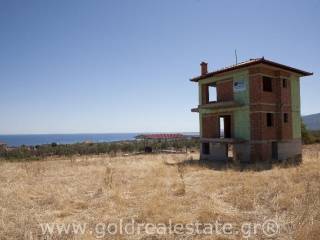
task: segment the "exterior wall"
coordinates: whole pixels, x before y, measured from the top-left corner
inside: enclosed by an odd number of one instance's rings
[[[262,79],[262,75],[255,75],[251,77],[250,78],[250,103],[253,104],[261,103],[268,104],[272,104],[276,103],[277,95],[276,96],[276,91],[268,92],[263,91]],[[275,79],[273,77],[272,82],[273,89],[276,83]]]
[[[292,139],[292,125],[293,123],[291,111],[291,107],[284,107],[282,112],[278,112],[277,108],[274,106],[262,106],[260,107],[253,107],[250,115],[251,129],[251,139],[254,140],[285,140]],[[273,127],[267,127],[266,113],[273,113],[274,125]],[[288,121],[286,124],[284,121],[284,113],[288,113]]]
[[[250,91],[250,104],[254,104],[260,102],[260,99],[262,99],[262,79],[260,75],[250,75],[249,79]]]
[[[255,113],[251,113],[250,116],[250,121],[251,129],[250,127],[251,133],[251,140],[257,140],[262,139],[262,131],[261,127],[263,124],[262,125],[263,120],[263,116],[262,113],[258,113],[259,112]]]
[[[202,137],[205,138],[218,138],[220,137],[219,128],[219,118],[217,114],[203,114],[202,117]]]
[[[278,145],[278,160],[282,160],[281,161],[291,158],[301,157],[302,151],[302,143],[300,139],[296,139],[286,142],[279,142]]]
[[[281,91],[279,95],[281,96],[281,103],[285,105],[291,105],[292,98],[291,97],[291,82],[290,78],[285,78],[287,83],[287,87],[285,89],[282,85],[282,81],[279,83],[281,83],[280,86],[279,85]],[[282,77],[281,80],[283,79]]]
[[[272,159],[272,141],[277,142],[278,158],[280,160],[286,160],[286,159],[301,155],[301,144],[300,135],[301,131],[300,126],[300,100],[298,86],[298,80],[294,78],[287,72],[264,68],[260,67],[249,70],[250,74],[250,103],[251,141],[252,145],[251,150],[251,159],[257,161],[264,161]],[[263,84],[262,77],[267,76],[272,78],[272,92],[267,92],[263,91]],[[273,127],[267,127],[266,113],[273,113]],[[288,113],[288,122],[284,123],[284,113]],[[287,87],[283,87],[283,78],[287,79]],[[294,138],[299,138],[296,140],[291,140]]]
[[[249,108],[245,108],[247,109],[238,109],[234,111],[234,137],[238,139],[250,140],[251,129],[250,128],[250,113]],[[244,82],[245,89],[242,91],[235,91],[234,94],[234,100],[237,102],[246,106],[248,106],[250,102],[249,96],[250,96],[249,80],[249,76],[247,70],[246,72],[242,72],[234,75],[233,80],[234,78],[234,82],[240,80]]]
[[[291,84],[291,88],[292,108],[292,112],[291,117],[292,115],[293,131],[293,139],[300,139],[301,137],[301,122],[300,103],[300,82],[299,77],[295,76],[293,76],[290,78]]]
[[[265,68],[254,68],[249,70],[250,76],[250,104],[258,104],[256,103],[264,104],[276,104],[274,103],[280,104],[291,105],[291,87],[290,74],[286,72],[282,71],[278,71],[272,70]],[[263,91],[262,76],[267,76],[272,78],[272,83],[273,91],[269,92]],[[282,87],[282,79],[287,79],[287,88]]]
[[[273,112],[273,119],[274,123],[273,126],[267,126],[267,113],[265,112],[259,112],[257,113],[252,113],[259,115],[260,121],[260,126],[257,126],[260,128],[261,138],[259,139],[251,139],[254,140],[273,140],[277,139],[277,128],[279,128],[279,123],[277,120],[277,113]]]
[[[276,140],[291,139],[292,137],[292,125],[290,117],[289,118],[289,122],[284,124],[283,119],[283,114],[278,112],[272,111],[265,112],[263,111],[261,112],[252,112],[250,116],[251,128],[251,140]],[[273,113],[273,126],[267,126],[267,116],[266,116],[268,112]]]
[[[301,116],[300,111],[296,112],[298,111],[292,111],[292,115],[293,129],[293,139],[301,139]]]
[[[289,107],[283,112],[288,114],[288,122],[286,123],[284,122],[284,118],[283,113],[281,117],[282,130],[282,134],[281,139],[286,140],[293,139],[293,124],[292,112],[291,107]]]
[[[285,140],[292,139],[293,125],[293,121],[291,105],[291,91],[292,85],[289,73],[282,71],[270,69],[262,67],[257,67],[249,69],[250,77],[250,104],[251,140]],[[272,78],[272,92],[263,91],[263,76],[267,76]],[[266,113],[273,113],[273,127],[267,127]],[[284,113],[288,113],[288,122],[284,124]],[[283,87],[283,79],[285,78],[287,82],[287,87]]]
[[[249,140],[250,140],[250,114],[249,109],[243,109],[239,110],[235,110],[233,113],[234,131],[234,137],[238,139]]]
[[[204,85],[201,85],[200,89],[201,95],[200,95],[201,97],[199,101],[199,104],[205,104],[209,102],[209,92],[208,85],[206,84],[202,84]]]
[[[300,139],[294,139],[296,140],[282,141],[278,141],[277,144],[277,155],[276,159],[273,160],[275,161],[285,161],[291,159],[300,161],[301,160],[302,148],[302,144]],[[261,161],[268,161],[272,159],[272,142],[270,141],[271,142],[253,143],[251,146],[251,157],[252,161],[258,162]]]
[[[272,157],[272,153],[271,142],[263,142],[259,143],[252,143],[251,146],[251,162],[255,162],[264,161],[270,160]]]
[[[200,136],[203,136],[203,125],[202,127],[203,123],[202,125],[203,119],[202,121],[203,117],[204,114],[203,113],[199,112],[199,126],[200,130],[199,128]]]
[[[217,91],[217,101],[232,101],[233,99],[233,80],[232,78],[230,79],[219,82],[218,81],[216,85]]]
[[[234,160],[238,162],[247,163],[249,163],[251,160],[251,144],[249,142],[245,142],[247,143],[234,144]]]
[[[241,91],[234,91],[234,100],[239,103],[245,105],[249,105],[250,101],[249,96],[250,96],[250,92],[249,79],[248,71],[243,71],[245,72],[240,72],[233,75],[234,82],[240,80],[244,82],[245,89]]]
[[[201,144],[200,151],[201,149],[200,158],[201,160],[220,161],[227,161],[228,157],[227,152],[227,145],[225,144],[213,143],[209,143],[210,147],[210,154],[203,154],[202,143]]]

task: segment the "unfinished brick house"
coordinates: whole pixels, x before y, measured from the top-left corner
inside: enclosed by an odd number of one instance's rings
[[[226,160],[230,157],[237,161],[244,162],[250,162],[272,160],[278,161],[292,159],[301,160],[301,126],[300,103],[300,77],[312,75],[311,73],[261,58],[257,58],[212,72],[208,72],[206,62],[201,62],[201,75],[190,80],[198,83],[199,91],[199,106],[191,111],[199,113],[201,150],[200,158],[208,160]]]

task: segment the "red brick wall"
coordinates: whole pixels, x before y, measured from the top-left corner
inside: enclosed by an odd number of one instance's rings
[[[250,117],[251,125],[251,139],[254,140],[272,140],[277,139],[277,130],[278,126],[277,117],[275,113],[273,113],[273,126],[268,128],[267,123],[267,116],[266,118],[267,113],[265,112],[253,112],[255,113],[251,113]]]
[[[283,111],[280,117],[281,118],[282,132],[281,139],[293,139],[293,131],[292,126],[293,122],[292,117],[292,113],[291,115],[292,110],[290,106],[285,106],[287,107],[283,107],[282,111]],[[284,113],[288,113],[288,122],[286,123],[284,123]]]
[[[220,82],[217,82],[217,101],[232,101],[233,99],[233,83],[232,79],[224,81]]]
[[[209,92],[208,85],[202,85],[201,87],[202,97],[200,105],[201,104],[207,104],[209,101]]]
[[[290,79],[287,79],[287,88],[282,88],[282,77],[289,77],[288,73],[281,71],[275,71],[264,68],[255,68],[248,71],[251,73],[250,78],[250,103],[280,103],[280,101],[285,104],[291,104],[290,83]],[[263,74],[267,74],[267,76],[272,77],[272,84],[273,92],[267,92],[263,91],[263,87],[262,80]],[[257,73],[261,73],[258,76]]]
[[[262,123],[262,114],[258,113],[251,113],[250,115],[251,133],[251,140],[258,140],[262,139],[262,127],[261,129]]]
[[[250,103],[252,104],[261,102],[260,100],[262,96],[262,83],[261,76],[257,75],[254,75],[249,77],[249,85],[250,91],[249,89],[250,95]]]
[[[202,118],[202,137],[207,138],[217,138],[220,136],[219,129],[219,119],[218,115],[212,114],[204,114]]]
[[[251,159],[254,161],[266,161],[271,159],[272,157],[272,144],[270,143],[259,143],[255,144],[252,144],[251,147]]]
[[[251,125],[251,139],[254,140],[265,140],[288,139],[292,139],[292,118],[289,110],[288,113],[288,123],[284,123],[283,118],[283,113],[273,113],[273,117],[274,123],[273,127],[268,127],[267,125],[267,121],[266,112],[257,112],[251,113],[250,117]]]
[[[290,79],[287,79],[287,87],[285,88],[282,87],[282,78],[281,80],[281,87],[282,103],[286,104],[291,105],[291,83]]]
[[[250,83],[250,109],[251,113],[250,117],[251,129],[251,136],[252,140],[267,140],[288,139],[292,139],[292,130],[291,107],[291,89],[289,75],[288,73],[281,71],[276,71],[261,67],[253,68],[249,70],[250,75],[249,79]],[[263,91],[263,82],[262,78],[264,74],[272,78],[272,92]],[[273,113],[274,124],[273,127],[267,127],[266,115],[268,112]],[[289,119],[288,123],[283,123],[283,113],[288,113]],[[284,75],[287,79],[287,87],[283,89],[283,84],[282,80]]]
[[[272,81],[272,86],[273,90],[274,91],[270,92],[263,91],[262,75],[255,75],[250,77],[250,102],[253,103],[276,103],[277,101],[277,93],[276,86],[277,84],[276,79],[273,78]]]
[[[222,112],[224,113],[214,114],[204,114],[202,118],[202,137],[207,138],[220,138],[220,116],[224,116],[226,115],[231,116],[231,137],[234,137],[234,120],[232,112]]]

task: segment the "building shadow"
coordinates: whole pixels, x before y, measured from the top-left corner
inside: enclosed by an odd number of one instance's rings
[[[202,160],[198,160],[188,159],[180,162],[174,163],[166,163],[166,165],[185,166],[193,166],[205,168],[213,170],[220,171],[232,170],[241,172],[246,171],[255,171],[257,172],[270,170],[274,168],[288,168],[295,167],[300,165],[301,161],[292,160],[288,161],[269,161],[250,163],[244,163],[234,162],[232,158],[231,158],[227,160],[229,161],[218,161]]]

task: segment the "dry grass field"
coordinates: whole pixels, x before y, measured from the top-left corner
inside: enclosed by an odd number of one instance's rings
[[[82,234],[66,233],[42,234],[39,223],[86,223],[90,229],[95,229],[97,223],[117,223],[122,219],[129,222],[129,219],[134,219],[135,223],[161,223],[186,224],[198,222],[203,223],[211,223],[215,221],[222,223],[230,223],[239,228],[244,223],[262,224],[266,219],[272,219],[280,225],[280,231],[270,239],[319,239],[320,235],[320,145],[312,145],[304,147],[303,163],[296,167],[274,167],[268,170],[259,171],[216,168],[197,162],[197,154],[170,154],[123,156],[112,157],[106,156],[74,157],[70,159],[47,159],[43,161],[19,163],[0,162],[0,239],[94,239],[98,236],[89,231]],[[241,234],[189,235],[185,231],[182,235],[172,234],[148,234],[143,231],[139,234],[125,235],[118,233],[114,235],[106,235],[101,239],[240,239],[245,237]],[[250,239],[269,239],[262,231],[258,231]]]

